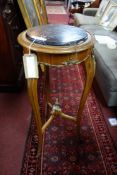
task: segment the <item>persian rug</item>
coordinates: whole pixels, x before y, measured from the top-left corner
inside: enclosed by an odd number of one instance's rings
[[[46,6],[47,12],[47,14],[66,14],[66,10],[65,10],[64,6],[54,6],[56,5],[52,6],[48,5],[50,6]]]
[[[69,20],[69,17],[64,7],[65,6],[57,5],[59,6],[55,5],[52,6],[48,5],[50,6],[46,6],[47,10],[48,18],[49,23],[54,24],[68,24]]]
[[[64,119],[59,116],[55,118],[51,124],[47,129],[44,135],[42,152],[38,159],[36,156],[38,140],[35,123],[32,115],[32,120],[26,144],[22,166],[21,175],[117,175],[117,153],[114,146],[102,113],[99,103],[92,88],[91,91],[86,102],[82,117],[81,128],[81,136],[77,135],[77,130],[76,125],[74,122]],[[75,65],[73,66],[68,66],[58,68],[54,67],[50,68],[49,74],[50,76],[50,92],[51,102],[53,105],[57,97],[61,105],[62,110],[67,114],[75,116],[76,115],[84,84],[85,76],[83,68],[81,65]],[[44,99],[44,95],[42,95],[43,87],[43,75],[40,84],[39,94],[42,118],[45,119],[44,105],[45,103]]]
[[[53,14],[55,15],[51,14],[48,14],[48,20],[50,24],[68,24],[69,20],[69,17],[68,16],[64,14],[63,15]]]
[[[51,5],[55,4],[53,5],[59,5],[64,4],[64,1],[48,1],[50,0],[46,1],[46,5],[50,4],[48,5],[53,4]]]

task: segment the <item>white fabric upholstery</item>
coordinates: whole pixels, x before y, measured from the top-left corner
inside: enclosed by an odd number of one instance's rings
[[[87,25],[92,24],[99,24],[99,20],[98,17],[92,16],[87,16],[82,14],[76,13],[75,12],[74,17],[75,25],[77,26],[82,25],[89,24]]]

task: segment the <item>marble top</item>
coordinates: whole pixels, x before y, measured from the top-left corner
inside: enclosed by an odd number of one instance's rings
[[[27,39],[35,43],[37,43],[43,45],[60,46],[66,46],[71,45],[80,44],[86,41],[88,37],[88,35],[85,30],[78,27],[68,25],[54,24],[46,24],[48,25],[43,25],[31,28],[27,30],[26,35]]]

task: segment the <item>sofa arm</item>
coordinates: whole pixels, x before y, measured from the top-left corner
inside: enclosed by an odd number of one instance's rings
[[[91,16],[95,16],[98,9],[99,8],[84,8],[83,13],[84,15]]]

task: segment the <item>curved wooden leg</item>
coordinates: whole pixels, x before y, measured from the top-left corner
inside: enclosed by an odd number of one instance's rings
[[[41,117],[40,113],[40,109],[38,101],[38,97],[37,88],[38,79],[34,78],[36,79],[32,78],[34,79],[27,79],[28,88],[28,92],[30,100],[31,105],[34,113],[35,123],[36,121],[37,132],[39,140],[39,145],[38,154],[40,149],[41,150],[43,140],[42,127]]]
[[[81,118],[84,106],[88,95],[91,87],[92,85],[93,80],[95,73],[95,61],[93,57],[91,55],[86,61],[85,59],[86,74],[87,74],[86,77],[86,81],[84,87],[84,88],[80,102],[80,103],[77,115],[77,121],[78,133],[80,133],[80,128]]]
[[[51,104],[50,95],[50,86],[49,77],[50,79],[49,74],[49,66],[46,66],[45,71],[45,91],[46,105],[46,111],[45,109],[46,113],[45,112],[46,116],[46,119],[48,119],[48,114],[50,113],[50,109],[48,105],[50,102]]]

